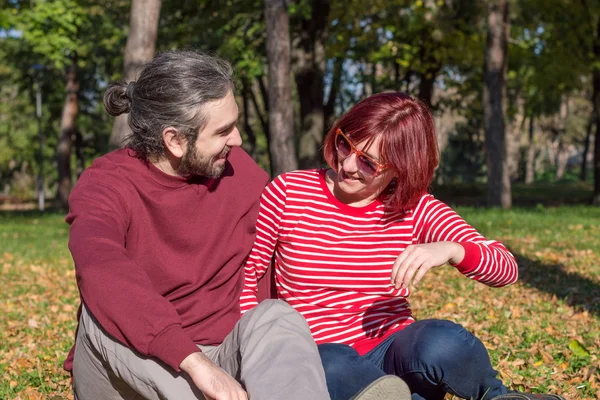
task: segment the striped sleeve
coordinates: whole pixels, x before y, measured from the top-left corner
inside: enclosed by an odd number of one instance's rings
[[[467,223],[452,209],[442,202],[429,195],[423,197],[415,211],[415,233],[420,243],[429,243],[443,241],[451,241],[461,244],[465,250],[465,257],[459,264],[454,265],[461,273],[470,278],[492,287],[502,287],[516,282],[518,275],[517,263],[512,253],[500,242],[493,240],[488,240]]]
[[[258,304],[257,297],[257,286],[258,282],[264,275],[271,262],[277,244],[281,222],[282,215],[285,207],[286,191],[285,174],[282,174],[270,183],[265,189],[261,197],[259,214],[257,218],[256,227],[256,238],[253,247],[247,260],[244,269],[245,274],[244,287],[240,299],[240,307],[242,315]]]

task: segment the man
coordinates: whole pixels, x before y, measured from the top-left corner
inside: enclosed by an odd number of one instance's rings
[[[267,300],[240,319],[239,298],[243,283],[243,263],[253,243],[259,197],[269,177],[239,147],[242,141],[236,126],[239,111],[235,102],[231,66],[221,59],[196,53],[172,51],[161,54],[142,71],[137,82],[112,85],[105,94],[105,107],[112,116],[128,112],[131,131],[126,148],[98,158],[81,176],[70,197],[70,212],[65,220],[71,225],[69,246],[73,256],[82,303],[75,345],[64,364],[72,372],[76,399],[234,399],[329,399],[319,355],[305,320],[283,301]],[[368,399],[385,389],[396,390],[404,383],[390,380],[371,386],[356,398]]]

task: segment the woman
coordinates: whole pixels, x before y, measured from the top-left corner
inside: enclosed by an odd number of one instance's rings
[[[246,265],[246,283],[241,299],[243,313],[256,304],[256,285],[274,258],[277,295],[303,314],[319,347],[332,399],[348,399],[363,387],[386,374],[398,375],[407,383],[415,399],[442,400],[446,393],[469,399],[563,399],[554,395],[509,394],[492,367],[486,349],[478,339],[459,325],[443,320],[414,320],[407,300],[411,283],[414,287],[431,269],[448,264],[467,277],[493,287],[505,286],[517,280],[517,264],[512,254],[499,242],[486,239],[446,205],[427,193],[439,160],[433,118],[425,105],[403,93],[379,93],[359,102],[335,124],[325,139],[324,154],[330,169],[289,172],[278,177],[264,190],[257,226],[257,238]]]

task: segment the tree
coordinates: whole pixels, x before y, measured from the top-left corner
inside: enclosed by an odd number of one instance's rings
[[[535,117],[532,113],[529,118],[528,133],[528,145],[526,162],[525,181],[526,184],[529,185],[533,183],[535,179],[535,172],[534,168],[536,149],[534,138],[535,126]]]
[[[58,168],[58,186],[55,198],[55,207],[67,212],[69,208],[68,199],[71,189],[72,184],[71,167],[71,155],[72,145],[76,132],[76,122],[78,111],[79,81],[77,75],[77,55],[74,53],[66,78],[66,96],[62,113],[60,128],[59,139],[56,152]]]
[[[292,94],[290,54],[289,17],[284,0],[265,0],[265,18],[267,35],[266,42],[268,63],[269,89],[269,126],[271,165],[271,176],[277,176],[281,173],[297,169],[297,163],[294,144],[294,128]]]
[[[484,87],[483,91],[484,113],[485,144],[487,155],[488,177],[488,204],[492,206],[499,206],[510,209],[512,200],[511,193],[511,186],[508,162],[506,153],[505,126],[505,108],[504,101],[506,90],[506,77],[508,53],[509,22],[508,18],[509,6],[507,0],[491,0],[489,4],[488,15],[487,42],[485,56]]]
[[[11,100],[10,108],[0,107],[0,119],[10,121],[5,130],[0,129],[0,144],[8,144],[0,152],[0,182],[14,195],[18,190],[20,198],[27,199],[31,197],[30,190],[24,190],[20,184],[12,185],[11,179],[19,175],[31,175],[33,170],[44,170],[46,191],[51,192],[56,188],[55,204],[64,210],[73,178],[71,168],[71,150],[73,139],[77,147],[78,168],[82,170],[84,153],[89,160],[106,151],[110,126],[101,105],[101,88],[113,79],[114,65],[121,64],[121,56],[114,43],[123,42],[123,10],[128,0],[106,0],[100,7],[95,0],[11,1],[0,12],[0,29],[4,35],[0,35],[0,80],[6,84],[0,95]],[[43,137],[42,157],[37,157],[37,130],[33,112],[36,102],[34,87],[40,87],[43,100],[40,130]]]
[[[584,141],[584,148],[582,153],[582,157],[580,173],[580,180],[584,182],[587,180],[587,175],[588,157],[590,144],[594,126],[597,120],[593,112],[587,125],[586,131],[586,135]]]
[[[324,79],[326,63],[325,45],[329,20],[330,0],[305,0],[300,3],[301,7],[298,11],[299,23],[300,28],[293,39],[294,71],[300,107],[300,130],[298,139],[299,147],[298,151],[299,165],[302,169],[318,167],[321,163],[320,149],[323,139],[325,128],[324,101]]]
[[[130,15],[130,28],[125,49],[124,62],[124,78],[128,83],[136,78],[136,74],[143,65],[151,61],[154,57],[161,4],[161,0],[132,0]],[[111,148],[117,148],[122,146],[125,138],[130,131],[127,122],[127,115],[123,114],[115,118],[112,132],[109,143]]]
[[[595,39],[593,49],[595,61],[593,71],[593,104],[594,114],[596,118],[596,130],[594,152],[594,189],[592,202],[596,205],[600,205],[600,64],[600,19],[597,22]]]
[[[567,4],[559,0],[522,0],[515,4],[512,15],[508,89],[510,94],[509,109],[508,114],[512,116],[520,112],[512,104],[524,104],[523,121],[530,119],[529,139],[527,151],[528,157],[524,178],[526,183],[532,183],[534,176],[534,160],[537,146],[540,150],[539,154],[543,159],[545,151],[541,149],[543,141],[553,143],[548,149],[552,151],[557,150],[557,157],[549,157],[548,162],[557,164],[556,179],[560,179],[564,173],[569,151],[585,140],[585,124],[589,119],[591,111],[582,96],[589,99],[590,63],[589,56],[592,52],[592,24],[588,20],[593,13],[585,7],[586,0]]]

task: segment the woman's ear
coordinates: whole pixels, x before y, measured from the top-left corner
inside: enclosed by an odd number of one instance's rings
[[[398,184],[398,180],[397,177],[393,177],[386,189],[388,192],[389,193],[393,193],[396,189]]]
[[[162,134],[162,138],[166,148],[173,156],[177,158],[181,158],[185,154],[186,148],[186,144],[184,138],[174,127],[168,127],[163,130]]]

